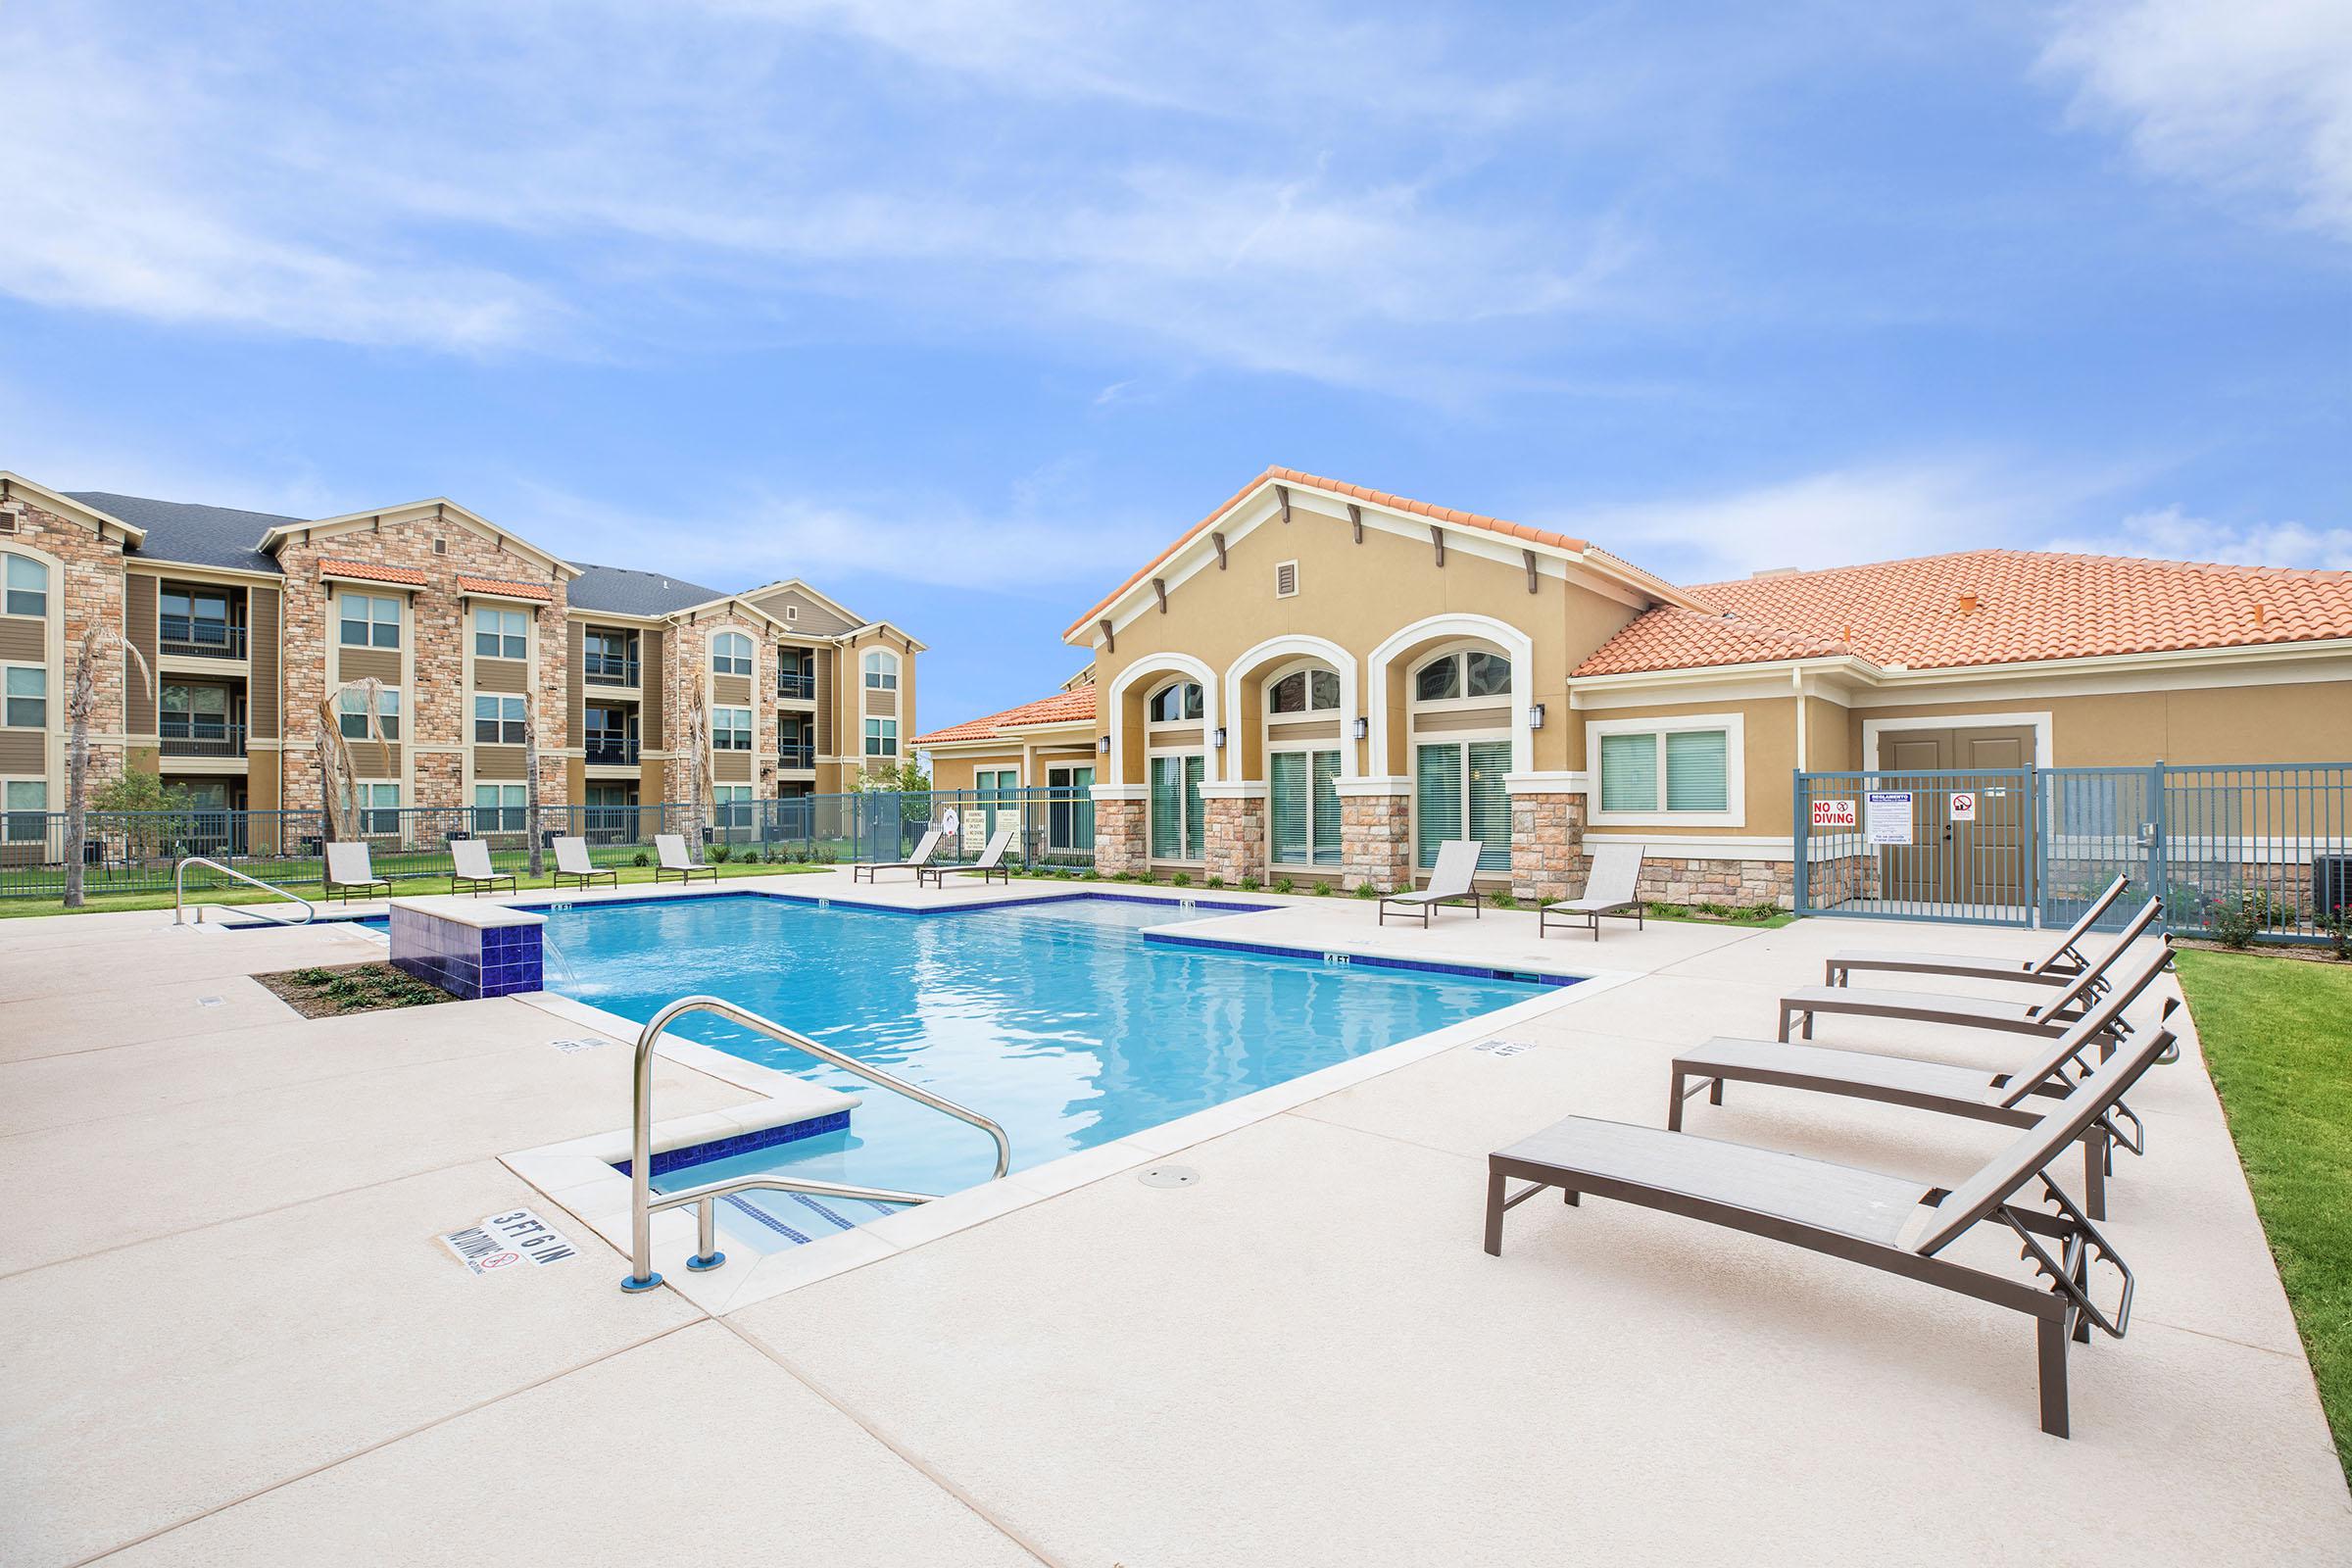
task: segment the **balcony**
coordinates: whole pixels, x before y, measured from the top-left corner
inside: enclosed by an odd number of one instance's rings
[[[244,660],[247,656],[247,628],[243,625],[217,619],[164,614],[159,619],[159,652],[166,655],[225,660]]]
[[[194,758],[240,758],[247,755],[246,725],[165,716],[159,723],[159,749],[163,756]]]
[[[815,678],[812,672],[793,671],[779,668],[776,694],[779,699],[811,702],[815,700]]]
[[[814,767],[814,747],[811,742],[784,742],[780,744],[777,759],[777,765],[782,768],[807,770]]]
[[[634,688],[640,686],[640,661],[634,657],[588,651],[583,656],[583,671],[586,684]]]
[[[585,763],[592,766],[620,766],[637,765],[640,756],[640,742],[634,738],[622,739],[610,737],[591,732],[584,747]]]

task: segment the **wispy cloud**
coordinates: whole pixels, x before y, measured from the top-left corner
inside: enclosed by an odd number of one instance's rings
[[[2142,557],[2152,559],[2352,570],[2352,528],[2311,525],[2298,521],[2226,522],[2189,514],[2179,505],[2126,515],[2111,528],[2067,535],[2050,541],[2045,548],[2070,552]]]
[[[2352,6],[2333,0],[2086,0],[2062,8],[2042,61],[2046,70],[2079,83],[2079,107],[2089,118],[2123,125],[2138,158],[2158,173],[2283,205],[2301,222],[2352,240]]]

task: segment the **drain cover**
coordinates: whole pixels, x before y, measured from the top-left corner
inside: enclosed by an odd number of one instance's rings
[[[1173,1164],[1161,1164],[1148,1167],[1139,1173],[1138,1178],[1144,1185],[1156,1188],[1184,1188],[1199,1184],[1200,1177],[1198,1171],[1189,1166]]]

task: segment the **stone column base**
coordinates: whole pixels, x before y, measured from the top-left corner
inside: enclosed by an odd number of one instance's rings
[[[1146,835],[1146,802],[1142,799],[1102,799],[1099,794],[1096,800],[1094,860],[1098,875],[1112,876],[1146,871],[1149,867]]]
[[[1266,860],[1267,802],[1259,785],[1257,795],[1246,793],[1248,786],[1204,786],[1202,791],[1204,814],[1204,876],[1230,885],[1261,875]]]
[[[1583,860],[1586,803],[1582,793],[1514,793],[1511,804],[1511,887],[1514,898],[1526,902],[1548,903],[1572,897],[1581,890],[1585,875]]]
[[[1340,790],[1342,820],[1341,886],[1349,892],[1366,885],[1387,893],[1411,887],[1413,879],[1410,831],[1410,797],[1402,791],[1375,793],[1362,786],[1370,781],[1343,781]]]

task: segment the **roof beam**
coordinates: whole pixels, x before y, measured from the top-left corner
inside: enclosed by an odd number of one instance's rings
[[[1275,485],[1279,503],[1281,519],[1286,526],[1292,521],[1291,498],[1289,488],[1285,485]]]
[[[1446,560],[1446,551],[1444,533],[1442,526],[1434,524],[1429,528],[1435,550],[1435,559],[1437,566],[1444,567]]]
[[[1523,550],[1522,554],[1527,575],[1528,592],[1533,595],[1539,592],[1539,578],[1537,558],[1533,550]]]
[[[1108,618],[1102,618],[1097,622],[1103,636],[1105,648],[1105,652],[1115,654],[1115,638],[1112,623]]]
[[[1353,532],[1353,542],[1360,545],[1363,541],[1363,521],[1361,508],[1355,502],[1347,503],[1347,509]]]
[[[1225,535],[1221,532],[1212,532],[1211,537],[1216,552],[1218,568],[1222,570],[1227,569],[1227,552]]]
[[[1152,585],[1156,596],[1158,612],[1163,615],[1167,612],[1168,605],[1166,586],[1164,578],[1155,576],[1152,580]]]

